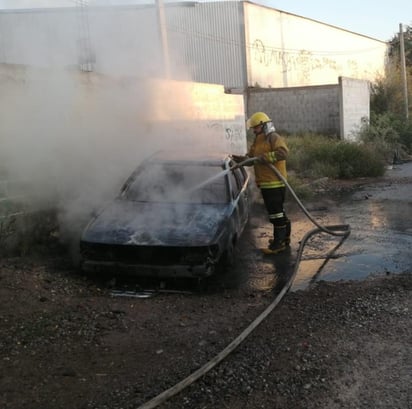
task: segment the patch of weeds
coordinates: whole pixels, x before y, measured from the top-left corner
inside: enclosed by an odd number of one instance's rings
[[[335,179],[341,179],[365,177],[373,177],[382,176],[385,171],[385,160],[381,153],[370,144],[353,142],[342,141],[332,138],[316,135],[306,135],[299,137],[289,137],[288,142],[290,149],[290,153],[288,163],[289,168],[294,170],[296,174],[303,178],[309,178],[316,179],[324,177]]]

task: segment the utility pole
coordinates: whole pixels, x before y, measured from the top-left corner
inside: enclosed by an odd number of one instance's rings
[[[79,66],[81,71],[88,72],[92,72],[96,61],[95,55],[93,51],[91,41],[89,19],[88,0],[74,0],[78,14],[78,30],[79,30],[77,42],[78,42],[79,62]]]
[[[166,29],[166,21],[165,17],[164,10],[163,0],[155,0],[156,4],[157,15],[159,32],[161,43],[163,56],[164,72],[166,78],[170,78],[170,65],[169,54],[168,41]]]
[[[399,24],[399,29],[400,51],[400,56],[401,62],[400,60],[402,78],[403,88],[404,103],[405,113],[405,118],[408,119],[409,117],[408,91],[407,83],[406,66],[405,56],[403,28],[402,24]]]

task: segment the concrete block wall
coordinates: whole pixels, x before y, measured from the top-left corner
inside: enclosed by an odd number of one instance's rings
[[[276,129],[280,132],[292,133],[307,132],[312,132],[330,135],[340,135],[340,110],[339,85],[325,85],[323,86],[299,87],[272,89],[250,89],[247,99],[247,112],[248,116],[258,111],[262,111],[266,113],[273,119]]]

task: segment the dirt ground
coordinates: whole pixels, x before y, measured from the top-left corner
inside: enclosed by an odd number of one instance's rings
[[[50,251],[40,256],[0,260],[0,407],[6,409],[126,409],[137,408],[188,376],[211,359],[241,333],[276,298],[275,290],[261,292],[229,289],[188,293],[161,293],[149,298],[113,297],[113,282],[81,276],[64,254]],[[367,408],[412,409],[412,274],[406,274],[389,274],[360,281],[338,282],[321,282],[309,290],[301,290],[287,293],[275,310],[224,360],[205,375],[175,396],[162,403],[159,407],[171,409],[184,408],[221,409],[257,408],[302,409]]]

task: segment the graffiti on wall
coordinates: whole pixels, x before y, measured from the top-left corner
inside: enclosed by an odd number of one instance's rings
[[[287,73],[296,72],[305,79],[309,79],[312,72],[316,70],[323,70],[328,69],[334,71],[340,75],[345,67],[355,78],[359,71],[358,62],[352,59],[347,59],[342,63],[333,58],[326,56],[317,55],[307,50],[287,51],[268,46],[260,39],[255,39],[252,45],[252,57],[254,62],[269,68],[279,67],[282,73]]]
[[[237,151],[239,148],[243,148],[240,150],[244,151],[244,147],[246,139],[245,132],[245,127],[235,123],[230,124],[226,124],[225,131],[225,139],[229,144],[231,148],[231,152]]]
[[[239,122],[217,121],[211,121],[207,123],[206,127],[211,130],[217,133],[220,137],[223,143],[224,149],[232,153],[241,153],[245,152],[246,148],[246,139],[245,128],[244,124],[240,124]]]

